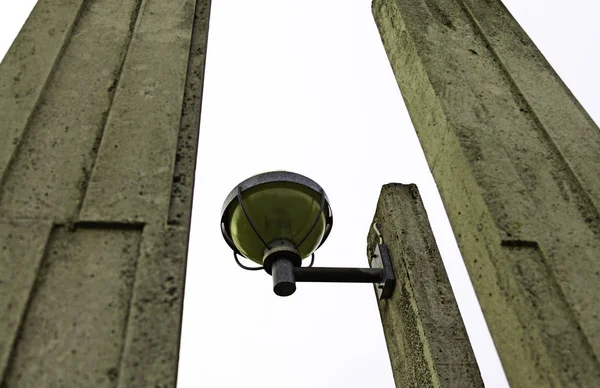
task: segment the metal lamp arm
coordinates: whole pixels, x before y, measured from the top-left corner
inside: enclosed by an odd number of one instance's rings
[[[378,283],[382,281],[384,277],[384,270],[379,268],[342,268],[320,267],[305,268],[299,267],[294,267],[293,270],[294,277],[296,282],[328,282],[351,283]]]
[[[376,284],[376,290],[380,299],[386,299],[390,298],[395,287],[396,281],[392,266],[391,259],[385,244],[378,244],[371,262],[371,268],[342,268],[320,267],[296,267],[290,259],[282,256],[274,258],[269,268],[266,268],[267,272],[272,274],[273,280],[273,288],[275,293],[280,296],[288,296],[294,293],[296,289],[295,282],[323,282],[346,283],[372,283]]]

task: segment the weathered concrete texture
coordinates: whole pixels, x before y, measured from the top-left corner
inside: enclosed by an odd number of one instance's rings
[[[379,307],[395,381],[397,387],[483,387],[481,376],[457,305],[423,205],[416,185],[388,184],[382,188],[374,219],[389,250],[397,280],[396,288],[391,299],[379,301]],[[371,260],[378,237],[371,227],[368,239],[368,255]]]
[[[600,386],[600,216],[600,131],[499,0],[374,0],[373,12],[398,83],[442,197],[455,234],[511,386],[516,387],[569,386]]]
[[[4,387],[39,386],[95,386],[118,387],[145,386],[174,387],[176,379],[185,270],[210,5],[210,0],[149,1],[145,0],[40,0],[0,66],[0,139],[0,185],[0,384]]]

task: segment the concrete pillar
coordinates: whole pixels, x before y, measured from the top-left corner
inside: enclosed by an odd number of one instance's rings
[[[512,387],[577,386],[599,386],[600,377],[600,131],[499,0],[374,0],[373,11],[388,56],[443,201],[509,381]]]
[[[387,246],[393,263],[397,284],[392,297],[378,302],[396,387],[483,387],[483,382],[450,284],[416,185],[388,184],[382,188],[374,219]],[[368,254],[370,259],[379,240],[372,228],[368,237]]]
[[[206,0],[153,1],[145,0],[39,0],[0,66],[0,218],[0,386],[5,387],[112,387],[175,386],[185,271],[210,2]]]

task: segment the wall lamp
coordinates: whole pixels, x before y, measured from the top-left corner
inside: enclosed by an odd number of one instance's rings
[[[390,297],[395,286],[395,278],[388,250],[381,238],[377,246],[369,268],[338,268],[314,267],[314,253],[326,240],[332,228],[333,220],[331,208],[325,191],[314,181],[299,174],[285,171],[275,171],[256,175],[245,180],[235,187],[227,197],[223,205],[221,215],[221,229],[224,239],[233,251],[234,259],[239,266],[247,270],[264,270],[272,276],[274,293],[280,296],[289,296],[296,291],[296,282],[321,282],[374,283],[379,299],[386,299]],[[260,265],[252,267],[241,264],[238,254]],[[302,267],[302,261],[310,256],[312,260],[307,267]]]

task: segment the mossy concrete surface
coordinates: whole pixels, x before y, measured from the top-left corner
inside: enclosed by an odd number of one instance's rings
[[[0,66],[0,284],[0,386],[5,387],[175,387],[177,369],[184,280],[210,4],[210,0],[151,1],[143,0],[39,0]]]
[[[580,386],[600,386],[600,130],[578,103],[529,38],[499,0],[374,0],[373,13],[398,84],[436,182],[510,384],[514,387]]]
[[[397,387],[462,387],[483,387],[481,376],[450,284],[428,220],[427,215],[416,185],[388,184],[382,188],[373,222],[376,223],[391,256],[397,283],[392,298],[379,301],[379,308],[395,381]],[[368,254],[371,259],[379,238],[371,227],[368,239]]]

